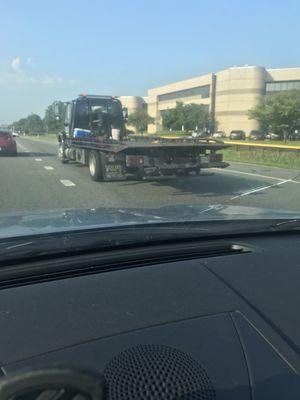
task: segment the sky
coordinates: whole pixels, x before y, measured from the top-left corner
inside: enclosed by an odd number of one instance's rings
[[[72,0],[0,0],[1,25],[0,34],[0,124],[9,123],[36,112],[43,117],[45,108],[55,100],[67,101],[81,93],[147,96],[147,89],[227,68],[231,66],[258,65],[273,68],[300,66],[299,33],[300,0],[171,0],[122,0]]]

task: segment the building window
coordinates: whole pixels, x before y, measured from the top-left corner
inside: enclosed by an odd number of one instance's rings
[[[160,95],[158,95],[158,101],[162,101],[180,99],[188,97],[198,96],[201,98],[208,98],[210,95],[210,85],[207,85],[203,86],[193,88],[177,91],[164,94]]]
[[[300,80],[296,80],[295,81],[291,81],[271,82],[267,82],[266,85],[266,93],[272,93],[282,91],[297,89],[300,89]]]

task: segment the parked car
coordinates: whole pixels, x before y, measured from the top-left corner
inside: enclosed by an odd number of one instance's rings
[[[230,137],[230,140],[245,140],[246,138],[245,132],[241,130],[232,130],[229,137]]]
[[[221,139],[225,136],[224,132],[220,131],[216,131],[218,132],[213,133],[212,137],[215,139]]]
[[[191,137],[194,138],[207,138],[209,137],[209,133],[204,131],[195,131],[191,133]]]
[[[249,135],[249,139],[252,140],[264,140],[265,138],[265,134],[262,132],[258,130],[252,130]]]
[[[266,134],[266,139],[269,140],[280,140],[280,136],[277,134],[270,132]]]
[[[16,143],[13,137],[11,132],[8,130],[0,130],[0,154],[6,154],[17,155],[17,148]]]
[[[12,136],[15,137],[19,137],[19,133],[17,132],[12,132]]]

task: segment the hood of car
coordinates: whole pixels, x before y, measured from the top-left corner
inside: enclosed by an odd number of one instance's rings
[[[103,208],[81,209],[65,209],[34,212],[7,214],[0,214],[0,239],[12,237],[26,236],[38,234],[45,234],[86,229],[122,226],[126,226],[164,223],[169,222],[182,222],[243,220],[282,219],[296,219],[300,218],[300,213],[296,211],[279,210],[251,207],[223,205],[205,205],[192,204],[188,205],[182,205],[168,206],[152,209],[126,208]]]

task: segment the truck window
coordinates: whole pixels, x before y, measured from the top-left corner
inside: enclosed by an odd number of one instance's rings
[[[89,114],[89,106],[87,101],[78,101],[76,104],[76,110],[75,115],[74,128],[89,129],[90,129],[90,126],[89,121],[90,123]]]

